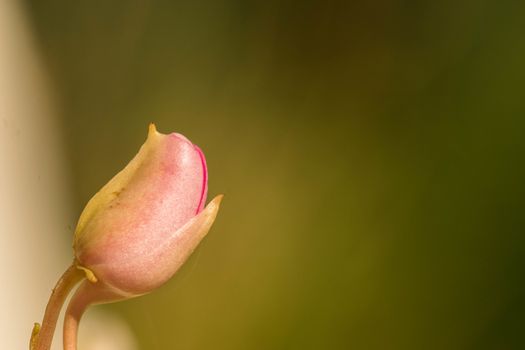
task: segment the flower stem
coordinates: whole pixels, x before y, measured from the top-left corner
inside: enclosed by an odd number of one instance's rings
[[[53,290],[47,305],[42,323],[42,325],[35,323],[31,337],[30,344],[30,350],[49,350],[51,345],[52,340],[56,326],[57,320],[64,302],[67,296],[74,286],[86,276],[79,268],[78,270],[76,263],[73,263],[64,273],[59,280]]]

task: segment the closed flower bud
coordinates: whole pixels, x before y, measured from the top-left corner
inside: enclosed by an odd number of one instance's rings
[[[181,266],[207,233],[214,221],[223,195],[215,197],[205,208],[207,189],[207,171],[205,159],[201,150],[182,135],[174,133],[166,135],[157,132],[155,126],[151,124],[146,142],[127,166],[107,183],[87,204],[78,221],[74,239],[75,265],[72,269],[83,273],[86,277],[71,299],[64,319],[64,350],[76,350],[76,337],[79,320],[86,307],[91,304],[108,302],[138,296],[149,292],[165,283]],[[32,338],[32,349],[48,349],[39,343],[38,334]]]
[[[213,201],[203,213],[207,190],[207,170],[204,156],[200,149],[183,136],[179,134],[164,135],[157,132],[151,123],[147,140],[133,160],[101,189],[88,203],[80,217],[75,234],[74,249],[78,264],[92,272],[97,280],[127,295],[138,295],[146,293],[158,287],[171,277],[193,250],[209,229],[215,217],[220,197]]]

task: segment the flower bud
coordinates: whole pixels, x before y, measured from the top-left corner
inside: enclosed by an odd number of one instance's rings
[[[150,124],[147,140],[138,153],[125,168],[109,181],[87,204],[78,221],[73,244],[75,255],[74,264],[62,275],[52,293],[45,312],[42,324],[35,324],[30,341],[30,350],[49,350],[59,312],[68,293],[83,277],[83,271],[86,278],[80,285],[71,299],[64,317],[64,350],[75,350],[78,324],[85,309],[91,304],[108,302],[135,297],[149,292],[165,283],[183,264],[209,230],[215,219],[223,195],[216,196],[204,209],[207,192],[207,171],[205,158],[201,150],[182,135],[174,133],[167,135],[158,133],[154,125]]]
[[[122,297],[127,297],[144,294],[162,285],[177,271],[209,230],[216,216],[222,196],[218,196],[203,211],[207,192],[207,171],[205,159],[201,150],[182,135],[174,133],[166,135],[157,132],[155,126],[151,124],[146,142],[127,166],[107,183],[88,203],[81,215],[75,232],[74,247],[77,264],[84,270],[91,283],[98,283]]]

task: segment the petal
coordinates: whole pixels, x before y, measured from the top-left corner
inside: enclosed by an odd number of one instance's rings
[[[114,255],[110,258],[103,259],[104,263],[94,264],[79,259],[80,263],[93,271],[96,277],[116,290],[129,294],[137,295],[144,294],[158,287],[166,282],[180,267],[184,263],[208,232],[216,217],[223,196],[219,195],[212,200],[202,212],[187,222],[184,226],[159,240],[138,241],[128,245],[126,254]],[[107,251],[113,251],[115,247],[109,247]]]
[[[206,203],[207,191],[207,180],[208,178],[206,160],[204,154],[201,149],[197,146],[196,145],[194,146],[198,153],[200,157],[201,161],[203,175],[202,179],[202,183],[201,196],[199,201],[199,205],[196,214],[200,213],[204,207],[205,203]]]
[[[116,175],[90,199],[80,216],[75,232],[75,240],[82,234],[87,223],[98,213],[107,208],[113,199],[125,188],[139,168],[153,151],[155,147],[163,136],[157,132],[154,124],[150,124],[148,132],[148,136],[146,141],[141,147],[136,156],[129,162],[125,168]]]

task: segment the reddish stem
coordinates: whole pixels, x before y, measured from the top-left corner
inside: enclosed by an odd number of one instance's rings
[[[86,279],[80,285],[72,297],[66,310],[64,318],[63,339],[63,350],[77,350],[77,340],[78,326],[81,318],[87,307],[93,304],[105,303],[118,300],[123,298],[122,296],[117,294],[100,283],[95,284]]]
[[[67,296],[74,286],[85,277],[85,274],[77,268],[74,262],[64,273],[59,280],[53,290],[47,305],[41,326],[36,324],[31,337],[30,346],[30,350],[49,350],[51,345],[56,326],[57,320],[61,309]]]

